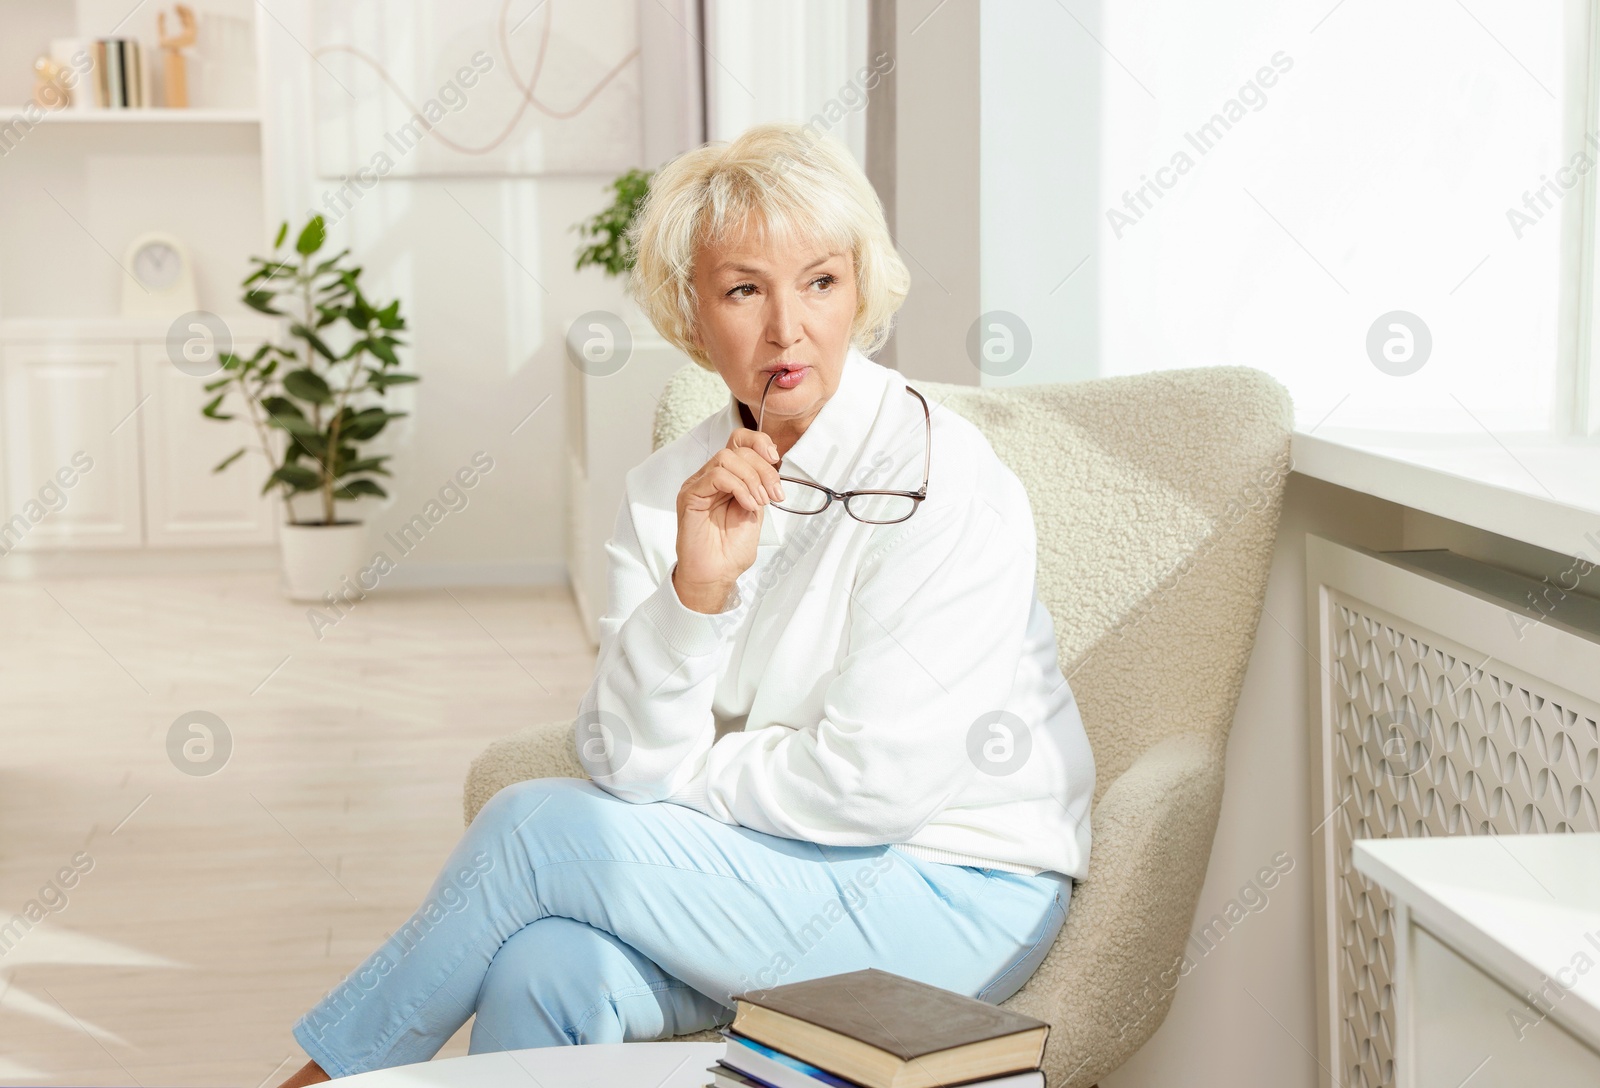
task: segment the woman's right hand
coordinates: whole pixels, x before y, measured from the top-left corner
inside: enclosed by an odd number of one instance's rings
[[[754,563],[765,505],[783,497],[776,466],[781,459],[774,441],[764,433],[740,427],[733,431],[727,444],[681,486],[677,501],[677,562],[671,578],[680,601],[693,610],[706,613],[721,612],[740,575]]]

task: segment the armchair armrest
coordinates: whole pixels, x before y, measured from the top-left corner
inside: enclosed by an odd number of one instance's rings
[[[1093,840],[1088,877],[1078,885],[1060,937],[1036,973],[1005,1006],[1053,1023],[1044,1062],[1050,1084],[1069,1088],[1091,1085],[1120,1066],[1161,1025],[1184,967],[1185,948],[1207,866],[1221,803],[1224,765],[1223,751],[1200,733],[1174,735],[1154,745],[1108,787],[1092,814]]]
[[[463,800],[464,822],[470,825],[477,813],[501,788],[521,781],[538,778],[565,777],[585,779],[589,777],[578,760],[573,739],[573,722],[568,719],[529,726],[491,743],[472,761],[466,777]]]

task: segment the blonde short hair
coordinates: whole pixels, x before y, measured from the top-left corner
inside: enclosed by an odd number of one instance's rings
[[[852,255],[858,298],[850,339],[863,354],[872,355],[889,339],[894,316],[909,291],[910,275],[889,234],[878,195],[848,150],[834,137],[795,123],[766,123],[749,128],[733,141],[708,144],[681,154],[653,174],[646,197],[629,230],[636,257],[629,279],[629,292],[661,335],[705,368],[714,369],[703,351],[693,341],[697,310],[692,265],[699,247],[715,244],[748,222],[763,236],[781,232],[815,238]]]

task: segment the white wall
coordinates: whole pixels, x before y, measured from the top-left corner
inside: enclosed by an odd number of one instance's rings
[[[478,450],[492,457],[496,466],[470,494],[467,508],[448,515],[384,585],[544,582],[564,581],[565,493],[564,385],[571,369],[564,350],[565,323],[589,309],[623,310],[621,285],[594,268],[573,271],[579,236],[569,228],[609,204],[612,171],[554,177],[383,177],[331,227],[331,244],[351,246],[365,271],[366,290],[376,298],[401,297],[410,328],[406,365],[423,379],[394,398],[412,417],[391,426],[394,478],[389,501],[362,503],[373,547],[396,557],[381,535],[416,515]],[[317,177],[310,145],[309,59],[299,43],[311,41],[309,2],[283,0],[266,20],[265,61],[274,74],[267,121],[270,210],[299,224],[340,182]],[[690,108],[691,81],[682,68],[686,29],[652,3],[640,5],[651,56],[641,63],[648,125],[643,142],[652,166],[687,146],[698,122],[698,107]]]
[[[1098,254],[1102,53],[1071,13],[1049,0],[984,0],[978,3],[902,0],[896,10],[897,243],[912,275],[912,291],[900,314],[895,349],[898,366],[913,377],[967,384],[1005,385],[1083,379],[1098,374],[1102,273]],[[981,339],[997,336],[996,319],[1016,338],[1014,357],[995,364],[968,338],[982,314]],[[1095,4],[1077,5],[1092,18]]]
[[[859,71],[867,61],[867,4],[849,0],[815,0],[801,5],[785,0],[707,0],[707,49],[714,59],[708,69],[711,140],[731,140],[751,125],[772,121],[817,122],[817,127],[840,139],[859,161],[865,163],[865,91]]]
[[[911,275],[911,291],[896,319],[895,360],[900,371],[917,379],[976,384],[980,373],[970,364],[964,345],[969,325],[977,317],[982,268],[978,214],[980,195],[980,92],[979,7],[973,3],[901,0],[896,12],[896,241]]]
[[[979,384],[998,385],[1079,380],[1097,375],[1102,274],[1098,257],[1100,112],[1094,108],[1104,76],[1104,55],[1076,20],[1093,19],[1099,3],[1074,3],[1071,13],[1051,0],[984,0],[978,39],[982,80],[979,123],[979,311],[1013,313],[1024,322],[1031,339],[1031,356],[1012,373],[979,370]]]

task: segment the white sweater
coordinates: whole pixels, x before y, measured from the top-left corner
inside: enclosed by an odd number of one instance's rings
[[[683,482],[721,448],[741,418],[731,395],[727,406],[631,470],[608,554],[609,597],[595,679],[581,706],[576,732],[581,758],[598,785],[631,802],[669,801],[768,834],[838,846],[894,844],[922,859],[1033,874],[1046,869],[1081,879],[1087,868],[1094,763],[1072,691],[1059,670],[1053,626],[1035,586],[1036,540],[1030,505],[1020,482],[971,423],[932,401],[932,460],[927,499],[907,522],[880,527],[857,522],[836,503],[819,515],[800,515],[765,507],[757,554],[727,611],[712,616],[687,609],[674,592],[676,497]],[[850,348],[837,391],[786,455],[779,472],[845,490],[865,487],[913,490],[922,482],[925,429],[921,407],[900,375]]]

